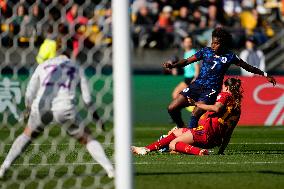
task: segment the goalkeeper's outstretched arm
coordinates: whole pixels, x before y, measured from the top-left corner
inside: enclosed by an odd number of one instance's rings
[[[39,67],[38,67],[33,74],[27,86],[26,92],[25,95],[25,104],[26,108],[30,108],[32,104],[32,103],[36,96],[39,88],[40,83],[38,71],[39,69]]]

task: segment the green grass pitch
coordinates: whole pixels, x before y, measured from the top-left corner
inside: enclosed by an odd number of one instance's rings
[[[213,150],[212,155],[202,157],[180,154],[173,154],[153,152],[144,156],[135,156],[134,160],[135,166],[135,185],[137,189],[155,189],[159,188],[164,189],[170,189],[174,188],[185,189],[206,189],[210,188],[219,189],[229,189],[234,188],[239,189],[243,188],[258,189],[270,188],[272,189],[283,188],[284,184],[284,127],[238,127],[233,134],[231,141],[225,152],[226,155],[216,155],[217,148]],[[134,143],[139,146],[143,146],[158,138],[161,134],[166,132],[171,127],[160,127],[144,128],[142,126],[135,129]]]
[[[209,156],[200,157],[181,154],[173,154],[153,152],[145,156],[134,156],[133,160],[134,174],[134,187],[138,189],[173,189],[177,188],[182,189],[201,189],[205,188],[228,189],[234,188],[239,189],[243,188],[258,189],[272,188],[271,189],[283,188],[284,184],[284,127],[237,127],[234,133],[224,156],[216,155],[217,149],[213,149],[213,153]],[[113,181],[105,176],[99,165],[93,163],[92,159],[80,144],[75,143],[75,149],[69,151],[68,143],[69,137],[62,138],[57,136],[60,130],[55,127],[51,129],[49,138],[39,139],[33,143],[40,143],[37,153],[32,152],[36,146],[31,146],[27,150],[15,163],[7,173],[4,179],[0,181],[0,188],[20,188],[21,182],[26,184],[24,188],[34,189],[43,181],[44,188],[54,188],[59,181],[62,182],[62,188],[74,188],[80,179],[81,188],[103,188],[102,185],[107,185],[107,188],[114,188]],[[157,139],[161,135],[166,133],[171,127],[170,125],[136,125],[134,128],[133,144],[139,146],[143,146]],[[0,139],[6,142],[10,131],[6,128],[0,128]],[[2,141],[2,146],[4,153],[0,154],[0,161],[2,162],[10,146],[9,144],[4,145]],[[106,152],[108,156],[113,158],[113,149],[112,145],[106,145]],[[50,151],[54,139],[58,140],[56,151]],[[65,154],[66,157],[64,163],[60,163],[60,154]],[[42,154],[46,154],[47,158],[45,165],[41,161]],[[77,150],[78,151],[85,153],[79,162]],[[102,142],[105,140],[103,135],[99,135],[98,140]],[[31,180],[30,176],[35,169],[36,171]],[[15,182],[11,182],[12,175],[14,178]],[[52,176],[50,176],[51,170],[54,170]],[[29,156],[28,163],[25,157]],[[18,174],[14,174],[15,170]]]

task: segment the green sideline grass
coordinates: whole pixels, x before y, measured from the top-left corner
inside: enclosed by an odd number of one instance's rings
[[[195,188],[199,189],[206,188],[223,189],[238,188],[263,189],[267,188],[278,189],[283,188],[284,184],[284,127],[238,127],[235,131],[224,156],[215,155],[217,149],[213,149],[212,155],[204,157],[200,157],[180,154],[173,154],[154,152],[144,156],[134,156],[133,160],[135,173],[134,178],[134,186],[138,189],[173,189],[177,188],[181,189],[185,188],[190,189]],[[103,184],[108,186],[105,188],[113,188],[113,180],[107,178],[99,165],[95,164],[85,149],[79,144],[75,142],[75,149],[70,150],[68,145],[69,137],[60,137],[58,128],[55,127],[50,130],[50,138],[41,137],[33,143],[40,144],[36,153],[33,150],[37,147],[34,145],[29,147],[22,157],[18,159],[0,182],[0,188],[18,189],[23,185],[27,188],[31,189],[36,188],[41,184],[46,188],[54,188],[58,182],[62,182],[62,188],[76,188],[76,182],[82,182],[81,188],[103,188]],[[134,129],[133,144],[139,146],[143,146],[157,139],[160,135],[165,133],[170,129],[170,125],[163,126],[151,125],[136,125]],[[12,142],[9,136],[9,129],[2,127],[0,129],[1,147],[3,152],[0,155],[1,164]],[[105,145],[107,155],[113,159],[113,144]],[[58,140],[58,145],[55,152],[51,150],[51,144],[54,140]],[[66,156],[65,163],[60,163],[60,153]],[[84,153],[82,161],[78,161],[78,151]],[[47,157],[47,161],[44,165],[41,160],[44,153]],[[105,141],[104,135],[99,135],[97,139],[101,142]],[[51,169],[54,169],[54,177],[49,174]],[[17,136],[21,129],[18,129],[15,135]],[[34,179],[30,176],[34,170]],[[88,168],[91,173],[88,173]]]

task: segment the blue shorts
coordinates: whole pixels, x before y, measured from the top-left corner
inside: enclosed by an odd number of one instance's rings
[[[207,104],[215,104],[216,99],[220,91],[216,89],[207,88],[201,85],[195,83],[191,83],[189,86],[179,93],[182,95],[187,98],[189,98],[195,101],[195,102],[202,101],[206,103]]]

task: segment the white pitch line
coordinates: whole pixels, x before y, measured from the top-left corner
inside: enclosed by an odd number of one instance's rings
[[[279,162],[267,161],[261,162],[261,161],[259,162],[176,162],[172,163],[168,162],[164,163],[166,162],[161,163],[157,162],[150,163],[152,162],[136,162],[132,164],[136,165],[162,165],[175,164],[182,165],[234,165],[253,164],[284,164],[284,162]],[[21,164],[12,164],[15,166],[66,166],[85,165],[99,165],[98,163],[94,162],[80,162],[76,163],[43,163],[35,164],[37,163]]]

